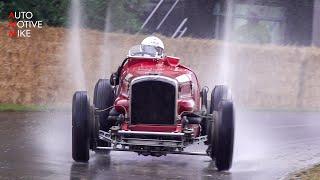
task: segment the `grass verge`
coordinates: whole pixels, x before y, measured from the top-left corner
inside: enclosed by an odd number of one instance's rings
[[[320,164],[318,165],[317,165],[311,168],[312,169],[307,169],[300,172],[294,175],[289,178],[291,180],[319,180],[320,178]]]
[[[21,111],[44,111],[48,110],[48,107],[43,105],[29,105],[13,104],[0,104],[0,112],[6,112],[10,111],[14,112]]]

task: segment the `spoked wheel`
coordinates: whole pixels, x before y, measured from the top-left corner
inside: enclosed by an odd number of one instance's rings
[[[99,130],[100,129],[104,131],[108,132],[110,128],[114,125],[112,122],[108,121],[108,118],[110,110],[109,108],[113,105],[115,96],[113,90],[112,86],[110,85],[110,81],[107,79],[99,79],[94,89],[94,97],[93,101],[94,107],[98,109],[98,110],[102,110],[104,111],[97,112],[95,118],[96,116],[95,123],[95,129],[93,135],[95,138],[97,142],[97,146],[104,147],[110,147],[111,145],[110,143],[100,140],[98,136]],[[111,151],[107,151],[108,154]],[[97,151],[95,152],[99,152],[101,151]]]
[[[80,162],[87,162],[89,159],[89,155],[90,133],[90,123],[89,100],[86,92],[84,91],[78,91],[74,94],[73,98],[72,107],[72,156],[75,161]]]

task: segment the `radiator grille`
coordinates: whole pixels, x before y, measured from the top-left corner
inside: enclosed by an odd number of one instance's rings
[[[176,88],[173,84],[166,82],[154,80],[144,80],[146,81],[135,82],[131,87],[131,124],[161,124],[163,125],[174,124],[175,120],[176,102]]]

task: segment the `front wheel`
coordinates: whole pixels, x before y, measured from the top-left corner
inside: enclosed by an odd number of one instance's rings
[[[73,97],[72,108],[72,156],[75,161],[80,162],[87,162],[89,159],[89,152],[90,136],[89,111],[89,100],[86,92],[84,91],[76,91]]]
[[[96,84],[94,90],[94,96],[93,101],[94,107],[98,109],[99,110],[104,110],[102,111],[97,113],[95,117],[97,118],[94,120],[95,124],[94,136],[97,142],[94,146],[105,147],[110,147],[111,143],[99,139],[99,131],[100,129],[106,132],[108,132],[111,127],[115,125],[112,121],[108,121],[109,112],[111,111],[107,108],[109,108],[113,105],[115,97],[112,86],[111,85],[109,80],[107,79],[99,79],[99,80]],[[101,151],[95,150],[95,152],[99,152]],[[103,151],[108,153],[111,151]]]
[[[215,159],[216,161],[215,162],[216,166],[219,171],[229,170],[231,168],[232,164],[233,155],[234,135],[234,112],[233,105],[232,101],[226,100],[222,100],[219,105],[218,107],[217,116],[215,120],[214,121],[214,125],[212,133],[213,138],[211,140],[211,155],[210,153],[211,158]]]

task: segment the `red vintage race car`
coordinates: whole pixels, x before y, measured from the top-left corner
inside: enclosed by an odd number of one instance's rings
[[[212,91],[209,104],[207,100],[208,87],[201,88],[195,73],[187,67],[179,64],[179,58],[167,56],[158,57],[151,53],[143,51],[141,47],[137,46],[131,49],[128,56],[122,63],[116,72],[112,74],[110,79],[100,79],[94,88],[93,105],[91,105],[86,91],[76,91],[73,97],[72,108],[72,156],[75,161],[85,162],[89,160],[89,150],[98,152],[123,151],[132,151],[142,155],[160,156],[170,154],[207,155],[211,157],[215,162],[218,170],[229,170],[232,164],[234,137],[234,122],[233,103],[227,87],[223,85],[216,85]],[[207,149],[203,153],[195,152],[185,152],[184,149],[188,146],[202,141]]]

